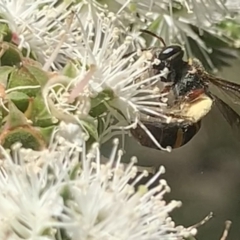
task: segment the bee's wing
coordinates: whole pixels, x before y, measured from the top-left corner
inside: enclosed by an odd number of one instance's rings
[[[240,115],[233,109],[228,105],[232,103],[239,105],[240,105],[240,84],[234,83],[235,82],[230,82],[220,78],[217,78],[209,74],[208,74],[207,78],[210,83],[217,87],[217,89],[221,91],[224,94],[221,98],[217,96],[215,95],[217,94],[211,94],[214,96],[216,105],[225,119],[231,127],[235,135],[240,141]],[[226,98],[226,102],[221,99],[222,97],[224,100],[224,95],[227,96],[229,101]],[[229,102],[229,104],[225,103]]]
[[[215,95],[213,95],[215,99],[215,104],[220,111],[223,116],[228,123],[231,127],[234,132],[235,136],[240,140],[240,115],[235,111],[227,104],[225,102]]]
[[[240,84],[234,83],[235,82],[230,82],[220,78],[215,77],[209,74],[206,74],[205,76],[207,80],[208,81],[213,85],[217,87],[217,89],[221,91],[224,95],[228,97],[231,101],[233,103],[240,105]]]

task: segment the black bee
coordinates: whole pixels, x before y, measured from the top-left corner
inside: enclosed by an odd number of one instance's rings
[[[158,143],[163,147],[177,148],[186,144],[196,135],[200,128],[202,119],[209,113],[214,105],[216,105],[226,120],[231,126],[231,127],[240,129],[240,116],[228,105],[210,90],[212,84],[231,98],[235,97],[240,103],[240,85],[216,77],[205,71],[201,63],[196,59],[185,61],[183,60],[184,52],[180,46],[174,45],[166,46],[164,42],[161,38],[150,32],[144,30],[142,31],[159,38],[165,45],[160,51],[153,50],[154,58],[158,59],[160,63],[153,66],[151,70],[153,74],[158,74],[166,67],[169,71],[166,77],[161,77],[161,81],[164,82],[169,83],[163,90],[164,93],[168,93],[173,99],[167,103],[169,108],[165,115],[171,116],[171,121],[167,123],[160,120],[155,116],[148,116],[141,119],[142,124],[147,128]],[[138,140],[140,144],[147,147],[159,149],[142,127],[138,125],[137,128],[131,130],[132,135]]]

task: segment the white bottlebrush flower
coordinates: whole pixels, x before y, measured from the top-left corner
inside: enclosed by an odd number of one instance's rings
[[[164,194],[170,190],[165,180],[161,180],[154,188],[150,187],[164,171],[163,167],[144,185],[136,190],[137,183],[147,174],[146,170],[136,178],[137,169],[133,161],[127,166],[122,165],[121,160],[122,153],[117,151],[118,143],[115,139],[111,157],[103,166],[100,161],[100,152],[97,145],[87,154],[85,148],[81,150],[66,145],[64,141],[54,143],[49,149],[42,152],[23,149],[17,144],[13,147],[12,157],[1,147],[0,196],[0,239],[51,239],[62,240],[63,234],[72,240],[85,240],[89,239],[96,240],[106,239],[113,240],[117,239],[144,240],[166,239],[165,240],[182,239],[196,233],[195,228],[176,227],[168,214],[174,209],[180,206],[180,202],[174,201],[167,203],[163,200]]]
[[[132,43],[132,39],[128,36],[122,44],[119,40],[120,32],[114,25],[115,17],[114,13],[107,16],[101,14],[97,14],[93,18],[90,13],[87,22],[82,22],[79,15],[75,21],[78,21],[79,31],[76,31],[71,35],[74,45],[64,43],[64,47],[72,52],[70,58],[74,61],[81,64],[74,65],[78,75],[69,83],[70,89],[69,102],[72,103],[76,99],[85,94],[91,98],[91,108],[96,107],[96,111],[98,105],[103,104],[105,108],[104,112],[106,115],[104,128],[100,136],[100,142],[104,142],[111,136],[111,132],[116,130],[115,134],[119,134],[119,130],[128,129],[135,126],[139,121],[139,114],[143,112],[154,115],[166,121],[168,119],[163,113],[164,103],[156,100],[162,97],[161,91],[163,87],[160,83],[159,78],[167,73],[154,74],[148,71],[154,63],[152,51],[137,51],[127,55],[129,47]],[[46,92],[50,92],[49,86],[45,87]],[[78,24],[73,23],[74,26]],[[114,124],[112,120],[116,121]]]
[[[55,172],[50,173],[48,164],[44,163],[40,172],[34,160],[25,166],[23,158],[19,157],[19,147],[18,144],[13,148],[13,158],[6,154],[5,150],[1,147],[1,151],[0,194],[1,203],[0,204],[0,239],[10,239],[14,240],[21,239],[37,239],[42,240],[53,239],[55,232],[54,227],[56,220],[62,213],[64,207],[62,198],[60,195],[59,185],[61,184],[60,175],[58,179],[53,179]],[[52,154],[49,160],[49,155],[45,154],[45,160],[54,162],[54,158]],[[48,231],[49,237],[46,234],[44,237],[44,231]],[[33,151],[29,156],[34,159]],[[60,153],[57,158],[61,158]]]
[[[87,156],[87,159],[82,158],[82,171],[78,176],[74,182],[68,189],[72,198],[67,202],[65,211],[68,216],[62,221],[71,226],[66,227],[66,231],[72,240],[77,239],[83,240],[88,239],[98,240],[105,239],[132,239],[130,240],[139,239],[181,239],[195,233],[195,229],[187,229],[175,227],[167,214],[181,203],[174,201],[167,204],[163,200],[163,195],[170,189],[162,179],[157,186],[149,190],[152,183],[165,171],[162,166],[154,177],[136,191],[136,184],[148,173],[145,171],[136,178],[137,169],[134,165],[134,160],[125,168],[121,163],[121,159],[122,153],[117,151],[117,141],[115,140],[112,154],[108,162],[104,165],[100,165],[100,154],[98,148],[91,154]],[[131,184],[127,183],[132,180]]]
[[[105,4],[111,9],[113,9],[114,2],[117,6],[120,5],[121,9],[124,10],[130,9],[133,12],[137,12],[141,16],[146,16],[146,18],[150,18],[155,16],[155,14],[168,14],[172,13],[173,9],[178,11],[186,17],[193,18],[197,21],[200,27],[205,24],[213,23],[221,18],[225,18],[227,14],[231,15],[240,9],[240,5],[238,1],[233,1],[211,0],[213,1],[205,0],[180,0],[172,1],[154,0],[147,2],[143,0],[136,1],[128,0],[124,1],[120,0],[109,1],[105,0]]]
[[[76,45],[69,35],[70,32],[78,34],[78,22],[73,23],[72,19],[77,15],[81,16],[81,21],[86,22],[91,15],[91,18],[95,18],[96,14],[104,13],[108,13],[110,12],[106,4],[94,0],[76,1],[43,0],[2,0],[0,3],[0,24],[7,24],[8,27],[12,34],[11,38],[11,42],[17,45],[20,49],[24,48],[27,49],[27,56],[29,56],[30,52],[36,57],[38,61],[44,64],[44,68],[48,70],[50,66],[56,69],[61,69],[65,64],[67,58],[71,56],[71,49],[67,49],[63,47],[63,43],[66,42],[74,47]],[[132,22],[131,15],[120,14],[124,11],[120,11],[115,14],[117,25],[122,27],[122,30]]]
[[[72,12],[65,10],[68,6],[65,1],[61,4],[56,4],[59,2],[55,0],[2,0],[0,3],[0,24],[7,24],[12,34],[12,38],[11,41],[15,44],[21,49],[23,48],[27,49],[27,55],[29,55],[31,51],[38,61],[44,64],[48,59],[51,55],[53,50],[58,45],[62,38],[63,32],[67,27],[66,19]]]
[[[216,70],[210,55],[214,50],[207,46],[204,40],[198,35],[205,31],[214,37],[232,45],[232,40],[224,37],[224,33],[222,29],[218,28],[216,24],[238,13],[240,9],[239,1],[227,1],[215,0],[211,1],[207,0],[187,0],[165,1],[160,0],[146,1],[142,0],[138,1],[133,1],[129,0],[125,1],[121,0],[109,1],[106,0],[105,2],[111,9],[114,4],[109,2],[114,2],[121,5],[121,9],[128,9],[136,13],[141,21],[136,21],[134,23],[130,34],[135,37],[135,45],[141,45],[142,47],[159,46],[158,40],[154,38],[152,41],[145,42],[143,37],[139,35],[139,28],[148,28],[156,34],[164,39],[167,45],[174,43],[178,43],[185,47],[187,57],[193,57],[194,50],[200,51],[206,64],[213,70]],[[193,27],[200,31],[193,30]],[[190,45],[189,37],[192,40]]]

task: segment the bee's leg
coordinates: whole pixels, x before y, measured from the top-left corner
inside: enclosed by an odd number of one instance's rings
[[[192,119],[186,116],[183,116],[179,114],[172,113],[168,113],[165,115],[171,118],[175,119],[175,120],[177,124],[177,119],[179,119],[179,124],[181,125],[185,124],[184,125],[186,124],[187,125],[192,125]]]

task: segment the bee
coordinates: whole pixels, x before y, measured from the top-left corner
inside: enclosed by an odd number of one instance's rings
[[[218,108],[225,119],[231,127],[240,129],[240,117],[238,113],[232,109],[229,105],[210,90],[212,85],[228,96],[237,99],[240,103],[240,85],[214,76],[206,71],[199,60],[195,59],[191,59],[187,61],[183,61],[184,51],[179,45],[172,45],[166,46],[163,39],[146,30],[141,31],[152,35],[160,39],[164,46],[161,50],[156,51],[156,48],[153,52],[154,57],[161,61],[155,65],[150,70],[153,74],[158,74],[166,67],[169,71],[165,77],[161,77],[161,81],[169,84],[161,91],[171,96],[171,100],[167,101],[168,110],[165,114],[171,116],[170,122],[164,122],[155,116],[141,117],[141,122],[151,134],[158,143],[163,147],[178,148],[188,143],[198,132],[201,127],[202,120],[211,110],[214,105]],[[131,134],[141,145],[152,148],[160,149],[153,141],[142,127],[138,125],[135,129],[131,129]]]

